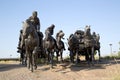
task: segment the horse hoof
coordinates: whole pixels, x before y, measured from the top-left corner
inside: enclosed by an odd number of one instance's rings
[[[29,68],[31,67],[27,66],[28,69],[31,69]]]
[[[30,68],[30,71],[33,72],[33,68]]]
[[[37,66],[34,66],[34,70],[38,69],[37,68]]]
[[[50,70],[54,69],[52,68],[54,67],[50,67]]]

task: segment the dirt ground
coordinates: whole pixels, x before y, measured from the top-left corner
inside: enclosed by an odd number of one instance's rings
[[[88,66],[86,62],[81,62],[80,64],[74,65],[76,64],[72,64],[68,62],[66,62],[61,64],[57,64],[53,66],[55,67],[52,69],[49,68],[49,65],[41,64],[39,64],[37,70],[36,70],[33,72],[29,71],[25,66],[20,64],[21,63],[14,61],[16,62],[5,62],[1,61],[0,64],[0,80],[120,80],[120,60],[115,61],[113,60],[108,60],[110,61],[105,60],[101,60],[103,61],[99,63],[97,61],[94,66]]]

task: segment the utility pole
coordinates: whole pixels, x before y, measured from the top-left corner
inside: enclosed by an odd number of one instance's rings
[[[108,44],[110,45],[110,51],[112,57],[112,44]]]

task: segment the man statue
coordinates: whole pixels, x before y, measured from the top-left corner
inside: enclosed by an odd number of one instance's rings
[[[58,42],[59,38],[65,39],[63,38],[64,34],[62,30],[60,30],[56,35],[56,39]],[[66,50],[64,45],[63,41],[61,41],[63,45],[64,50]]]
[[[37,11],[33,11],[32,16],[31,16],[27,19],[30,20],[35,27],[35,28],[37,31],[38,33],[40,29],[40,21],[38,17],[37,16]]]
[[[42,42],[43,34],[44,33],[40,32],[40,21],[38,17],[36,16],[38,15],[37,11],[33,11],[32,16],[29,17],[28,20],[31,21],[31,22],[35,28],[37,32],[39,37],[40,43],[39,45],[41,46]]]
[[[54,29],[55,25],[53,24],[45,30],[45,34],[46,38],[45,37],[46,40],[51,39],[52,39],[52,36],[54,32]]]
[[[24,30],[20,30],[19,40],[18,44],[18,48],[17,46],[18,50],[21,49],[20,46],[22,38],[22,31]]]
[[[63,32],[61,29],[56,35],[56,41],[60,33],[64,33]],[[64,38],[63,37],[63,39],[64,39]]]
[[[52,25],[45,30],[45,34],[46,38],[45,36],[45,41],[52,40],[54,40],[56,48],[56,52],[58,48],[57,46],[57,42],[56,41],[52,36],[54,32],[55,25],[54,24],[50,24]]]
[[[96,39],[99,43],[100,37],[100,35],[98,34],[96,34]]]
[[[94,31],[92,35],[94,40],[96,41],[96,37],[97,37],[95,32]]]
[[[100,39],[100,35],[95,33],[94,31],[92,35],[93,37],[93,39],[97,42],[99,42]]]

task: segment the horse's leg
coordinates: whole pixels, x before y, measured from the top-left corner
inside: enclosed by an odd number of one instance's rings
[[[25,65],[25,56],[23,52],[21,54],[22,65]]]
[[[70,50],[70,60],[73,64],[74,62],[74,57],[73,52],[74,51]]]
[[[30,53],[29,55],[30,52],[27,48],[26,46],[26,52],[27,64],[27,68],[30,69]]]
[[[56,51],[56,55],[57,63],[58,63],[59,51]]]
[[[43,52],[45,56],[44,60],[46,65],[48,62],[48,55],[46,51],[47,50],[43,50]]]
[[[100,49],[98,49],[98,51],[99,61],[101,61]]]
[[[33,55],[31,51],[30,54],[30,69],[33,73]]]
[[[78,50],[75,51],[77,51],[76,54],[76,64],[80,63],[79,62],[79,57]]]
[[[20,64],[22,64],[22,53],[20,53]]]
[[[34,72],[32,71],[38,67],[35,68],[35,53],[32,53],[31,57],[32,55],[31,59],[32,57],[32,70],[30,71]]]
[[[87,52],[85,55],[85,59],[88,63],[89,59],[89,54]]]
[[[37,54],[38,56],[37,51],[37,47],[35,47],[34,51],[33,49],[32,58],[33,59],[32,62],[33,66],[36,71],[37,67]]]
[[[30,68],[30,55],[28,55],[27,58],[27,66],[29,70]]]
[[[53,58],[54,54],[53,56],[54,51],[51,51],[50,54],[50,68],[53,68]]]
[[[90,56],[89,58],[90,54],[89,50],[90,49],[86,48],[86,54],[87,52],[86,57],[86,59],[89,66],[90,66]]]
[[[63,56],[62,58],[63,50],[60,51],[61,62],[63,62]]]
[[[94,64],[94,59],[95,61],[94,57],[94,54],[95,50],[94,46],[92,46],[91,51],[92,63],[93,66]]]
[[[24,52],[24,61],[26,67],[27,65],[27,56]]]
[[[51,52],[47,51],[46,52],[48,56],[47,57],[47,62],[49,65],[50,61],[50,53]]]

